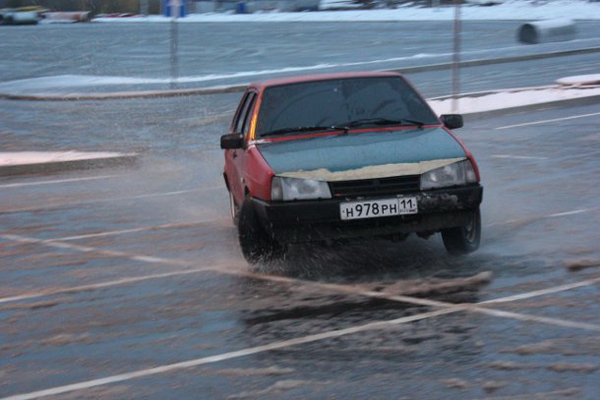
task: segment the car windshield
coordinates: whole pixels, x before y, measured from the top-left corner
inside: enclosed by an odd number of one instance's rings
[[[320,130],[361,127],[379,127],[387,125],[414,125],[419,126],[438,123],[437,119],[425,102],[402,77],[382,77],[347,78],[307,82],[270,87],[265,90],[257,125],[257,137],[305,131],[311,127]]]

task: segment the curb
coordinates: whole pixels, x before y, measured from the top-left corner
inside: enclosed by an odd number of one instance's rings
[[[593,47],[593,48],[559,51],[555,52],[516,56],[505,57],[493,59],[483,59],[458,62],[458,67],[472,67],[514,62],[521,61],[526,61],[551,58],[574,55],[589,54],[600,52],[600,47]],[[411,67],[393,70],[389,70],[389,72],[409,73],[433,71],[438,70],[449,69],[453,67],[454,63],[443,63],[441,64],[435,64],[416,67]]]
[[[103,168],[130,167],[134,167],[139,165],[139,159],[136,153],[135,154],[122,155],[109,157],[85,159],[58,161],[54,161],[26,164],[8,165],[0,166],[0,177],[5,177],[21,175],[46,174],[58,172],[64,172],[76,170],[81,170]]]
[[[158,90],[123,92],[117,92],[101,94],[76,94],[54,95],[50,94],[30,95],[4,94],[0,92],[0,99],[30,101],[67,101],[100,100],[170,97],[196,95],[224,94],[244,91],[248,84],[239,84],[241,85],[221,86],[191,89]],[[487,59],[464,61],[458,63],[458,67],[471,67],[495,64],[542,59],[566,56],[582,54],[590,54],[600,52],[600,47],[592,47],[583,49],[559,51],[555,52]],[[443,63],[441,64],[436,64],[387,70],[387,72],[409,73],[424,72],[449,69],[453,67],[454,63]]]
[[[162,90],[120,92],[93,94],[85,94],[81,93],[61,95],[57,94],[27,95],[5,94],[0,93],[0,99],[10,100],[31,101],[72,101],[95,100],[135,99],[136,98],[162,98],[183,96],[198,95],[224,94],[238,92],[242,92],[246,89],[247,84],[224,86],[218,86],[205,88]]]

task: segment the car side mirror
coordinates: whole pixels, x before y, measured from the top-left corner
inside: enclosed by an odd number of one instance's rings
[[[221,149],[239,149],[243,148],[244,143],[244,139],[243,134],[239,133],[234,133],[232,134],[228,134],[221,136],[220,145]]]
[[[440,116],[440,119],[444,126],[448,128],[449,129],[457,129],[463,127],[464,123],[462,115],[458,114],[446,114]]]

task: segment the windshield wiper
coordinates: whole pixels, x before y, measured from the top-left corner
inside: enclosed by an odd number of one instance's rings
[[[365,126],[394,126],[392,125],[401,126],[417,126],[420,130],[425,124],[424,122],[408,119],[403,119],[395,120],[383,118],[365,118],[363,119],[355,120],[343,125],[319,126],[311,126],[291,127],[278,129],[261,134],[261,137],[275,135],[305,132],[328,131],[342,131],[342,134],[347,134],[350,129]]]
[[[271,131],[261,134],[262,137],[267,136],[283,134],[292,133],[305,132],[328,131],[343,131],[344,134],[348,132],[349,127],[345,126],[337,126],[308,126],[289,128],[283,128]]]
[[[409,125],[412,126],[416,126],[421,129],[426,123],[420,121],[409,119],[401,119],[395,120],[383,118],[365,118],[363,119],[356,120],[348,123],[347,126],[353,128],[363,126],[375,125],[376,126],[390,126],[394,125],[405,126]]]

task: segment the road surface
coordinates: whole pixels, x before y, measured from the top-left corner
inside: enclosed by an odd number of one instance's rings
[[[139,169],[98,170],[0,179],[0,399],[71,399],[174,398],[240,399],[405,398],[486,399],[559,398],[596,399],[600,377],[600,357],[598,285],[600,281],[599,195],[595,177],[600,174],[599,117],[597,104],[525,111],[470,121],[456,132],[476,155],[484,180],[482,249],[467,257],[447,257],[439,237],[426,241],[412,237],[402,243],[361,239],[339,246],[295,246],[286,262],[252,269],[244,261],[238,249],[221,175],[222,155],[217,143],[229,124],[239,93],[212,96],[69,102],[0,101],[0,135],[3,151],[36,150],[138,151],[144,157]],[[2,82],[66,74],[166,77],[168,67],[155,50],[160,27],[62,26],[17,27],[22,35],[3,35],[9,49],[35,37],[49,37],[46,43],[32,41],[26,57],[3,62]],[[468,91],[549,83],[567,73],[598,72],[594,54],[464,69],[463,84]],[[186,27],[182,58],[200,62],[186,63],[182,75],[233,72],[263,68],[265,58],[246,52],[247,45],[207,27]],[[440,52],[442,44],[414,39],[433,36],[435,25],[418,23],[403,31],[407,41],[390,40],[389,28],[396,32],[398,24],[381,25],[385,34],[377,35],[376,24],[357,24],[357,48],[378,41],[385,47],[414,41],[412,52]],[[506,37],[515,24],[499,22],[491,25],[467,24],[467,30],[486,32],[472,37],[468,50],[486,50],[488,40],[500,48],[515,45]],[[289,35],[303,40],[323,38],[323,47],[343,36],[339,24],[291,25]],[[449,71],[431,71],[409,75],[427,97],[449,94]],[[288,54],[312,66],[321,52],[333,62],[348,61],[348,55],[316,47],[313,55],[299,54],[270,34],[269,54]],[[291,58],[274,59],[268,69],[298,64]],[[215,39],[232,47],[217,60]],[[362,54],[367,60],[382,57],[371,48]],[[187,54],[192,45],[206,53]]]
[[[288,262],[252,270],[242,260],[228,213],[226,192],[220,178],[220,151],[214,150],[146,164],[137,170],[108,170],[2,180],[0,255],[3,269],[0,289],[1,395],[8,396],[50,389],[49,398],[199,398],[407,398],[442,397],[452,399],[533,396],[595,398],[600,371],[598,289],[600,272],[598,191],[590,178],[600,173],[596,106],[583,106],[516,114],[473,122],[458,132],[479,159],[486,190],[483,211],[484,236],[481,249],[470,257],[448,258],[438,237],[428,241],[412,238],[403,243],[372,240],[331,247],[295,247]]]

